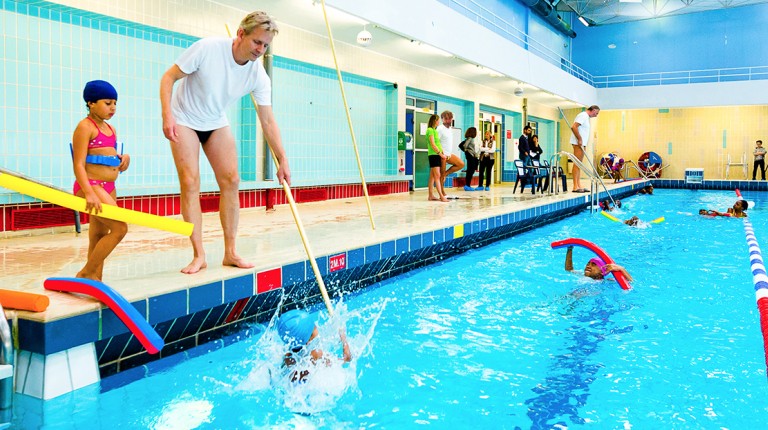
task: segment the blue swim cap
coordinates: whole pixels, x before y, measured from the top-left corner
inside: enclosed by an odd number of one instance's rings
[[[83,91],[83,97],[86,103],[89,102],[95,102],[104,99],[110,99],[117,100],[118,97],[116,89],[108,82],[101,80],[95,80],[87,83]]]
[[[309,340],[315,328],[315,317],[304,311],[296,309],[282,314],[277,321],[277,329],[279,337],[292,348],[301,347],[305,345]]]

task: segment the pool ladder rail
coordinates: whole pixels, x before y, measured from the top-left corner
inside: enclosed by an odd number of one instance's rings
[[[560,166],[561,157],[565,156],[575,164],[581,171],[586,173],[590,183],[589,197],[590,207],[590,212],[595,212],[599,207],[598,197],[600,189],[599,184],[615,206],[616,203],[605,185],[599,172],[594,168],[588,167],[572,153],[566,151],[562,151],[554,154],[550,159],[550,164],[552,167],[550,170],[550,186],[548,190],[548,194],[560,194],[559,186],[560,182],[560,169],[555,168],[555,166]],[[585,153],[585,158],[589,159]]]
[[[15,354],[11,332],[8,322],[5,316],[5,311],[0,303],[0,315],[3,315],[0,319],[0,340],[1,344],[0,353],[0,429],[8,428],[12,425],[13,409],[14,381],[14,373]]]

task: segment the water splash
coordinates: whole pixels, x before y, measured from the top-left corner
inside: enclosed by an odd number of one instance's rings
[[[263,336],[248,350],[254,355],[243,364],[252,368],[245,378],[235,385],[234,390],[249,392],[272,390],[278,402],[291,412],[309,415],[334,409],[341,398],[349,393],[360,395],[357,382],[360,375],[357,370],[359,360],[373,353],[372,341],[376,325],[390,300],[386,299],[359,309],[350,310],[343,301],[339,301],[334,308],[334,318],[329,318],[326,312],[321,311],[317,322],[319,335],[311,343],[312,349],[322,350],[327,360],[312,361],[309,355],[299,356],[295,365],[288,368],[282,367],[283,357],[287,351],[286,346],[279,337],[274,327],[276,319],[274,314]],[[348,344],[352,353],[352,360],[347,364],[341,358],[343,354],[339,333],[342,328],[346,331]],[[309,370],[309,374],[302,383],[290,382],[295,368]]]

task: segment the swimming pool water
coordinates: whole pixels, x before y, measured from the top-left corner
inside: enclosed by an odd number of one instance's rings
[[[635,214],[645,221],[665,216],[666,222],[633,228],[587,212],[387,281],[345,298],[334,323],[323,326],[323,345],[339,353],[335,335],[338,321],[345,321],[355,359],[351,366],[316,370],[313,383],[296,388],[275,377],[282,345],[257,327],[241,342],[182,363],[165,372],[101,394],[95,386],[45,403],[47,428],[230,428],[470,428],[535,429],[568,428],[673,429],[768,428],[768,395],[763,347],[742,221],[735,219],[698,217],[698,208],[724,209],[734,202],[733,192],[657,190],[655,195],[630,197],[616,216],[622,220]],[[564,270],[565,249],[551,250],[551,241],[576,236],[595,242],[634,276],[633,289],[625,292],[614,281],[594,281]],[[758,240],[768,244],[767,197],[746,194],[757,206],[748,212]],[[35,422],[35,402],[23,399],[16,406],[17,425]],[[576,247],[573,264],[580,270],[593,254]]]

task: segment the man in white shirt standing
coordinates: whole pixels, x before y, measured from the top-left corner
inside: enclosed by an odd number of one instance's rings
[[[160,91],[164,135],[169,139],[180,182],[181,194],[181,211],[185,220],[195,225],[191,238],[194,260],[180,271],[189,274],[196,273],[207,267],[202,237],[202,212],[199,198],[200,188],[199,155],[201,146],[213,170],[220,189],[220,217],[224,239],[223,265],[247,268],[255,266],[237,254],[235,244],[239,219],[239,184],[238,159],[235,142],[225,111],[230,104],[248,93],[252,94],[258,106],[258,115],[265,138],[278,160],[279,166],[276,176],[279,182],[290,184],[290,172],[279,130],[271,107],[271,81],[259,59],[264,54],[278,30],[275,21],[264,12],[252,12],[241,21],[235,38],[205,38],[196,42],[179,57],[175,64],[166,71],[161,80]],[[178,81],[175,94],[172,87]]]
[[[443,151],[446,157],[443,161],[441,169],[440,191],[441,195],[445,196],[444,184],[447,177],[451,174],[460,170],[464,167],[464,163],[460,157],[453,153],[454,146],[453,137],[451,133],[451,128],[453,124],[453,113],[447,110],[441,113],[441,119],[442,123],[436,128]],[[450,169],[445,170],[448,164],[451,164]]]
[[[600,109],[597,105],[592,105],[585,111],[580,112],[575,118],[571,127],[572,133],[570,140],[574,150],[574,154],[579,161],[583,160],[586,148],[590,138],[590,119],[598,116]],[[585,193],[590,191],[581,187],[580,178],[580,169],[574,162],[573,171],[573,192],[578,193]]]

